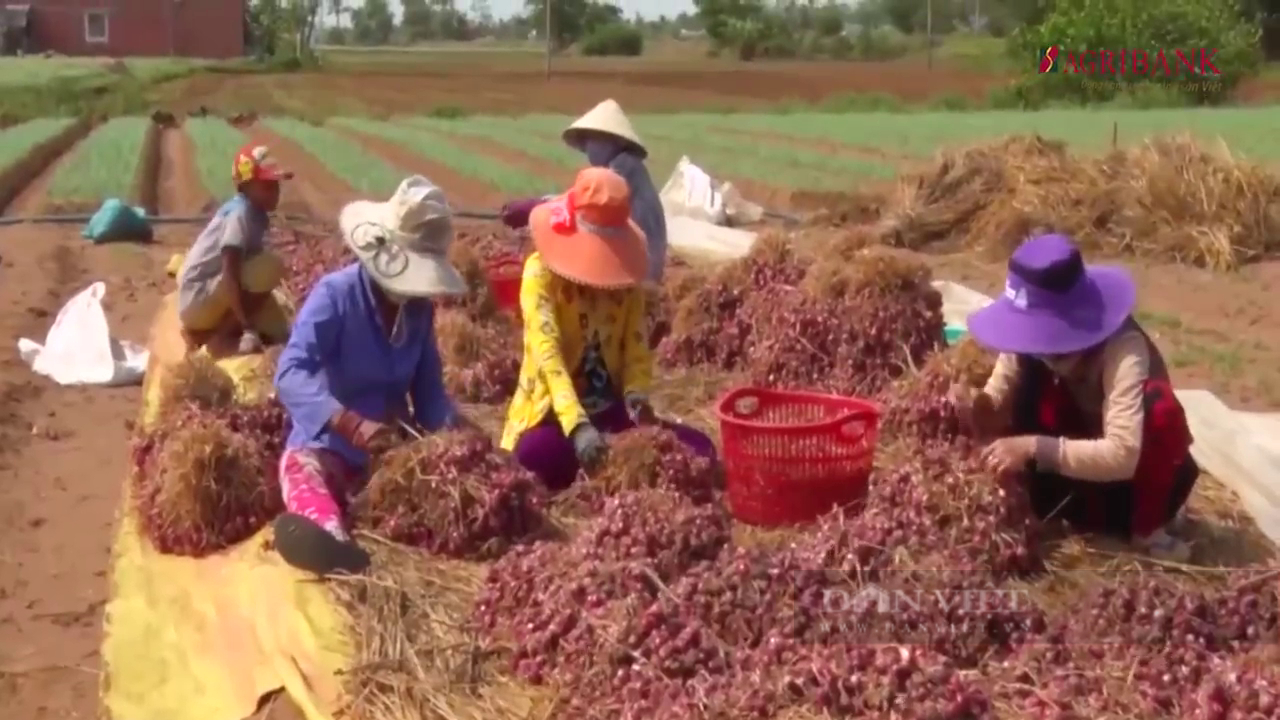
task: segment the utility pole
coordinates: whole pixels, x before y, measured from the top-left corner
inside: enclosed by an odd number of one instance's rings
[[[927,5],[926,10],[926,28],[927,50],[927,67],[930,71],[933,66],[933,58],[934,52],[932,27],[933,29],[933,21],[932,10],[933,4],[932,0],[926,0]]]
[[[544,0],[545,6],[545,79],[549,82],[551,78],[552,35],[552,0]]]

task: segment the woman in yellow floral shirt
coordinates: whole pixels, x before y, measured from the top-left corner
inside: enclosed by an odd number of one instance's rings
[[[641,424],[658,423],[647,397],[653,374],[642,282],[646,276],[648,259],[645,237],[630,217],[629,189],[623,178],[605,167],[581,170],[571,191],[533,209],[529,224],[535,251],[525,263],[521,291],[521,307],[524,319],[524,351],[519,384],[508,413],[501,445],[553,490],[571,485],[581,467],[591,468],[607,451],[603,433],[619,433]],[[709,437],[687,426],[662,422],[697,453],[713,459],[716,451]]]

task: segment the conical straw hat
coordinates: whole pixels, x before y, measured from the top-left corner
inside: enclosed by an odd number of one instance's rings
[[[642,156],[647,156],[647,150],[620,106],[614,99],[606,99],[569,125],[562,134],[562,138],[571,147],[582,152],[583,144],[580,132],[586,130],[606,133],[630,142],[638,148]]]

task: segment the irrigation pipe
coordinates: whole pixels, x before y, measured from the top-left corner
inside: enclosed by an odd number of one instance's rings
[[[56,215],[13,217],[0,217],[0,226],[10,226],[24,224],[40,224],[49,225],[86,223],[92,218],[92,214],[77,214],[73,215]],[[147,217],[146,221],[153,225],[176,224],[203,224],[209,221],[213,215],[199,215],[197,216],[161,216]],[[501,217],[496,213],[482,213],[466,211],[455,212],[453,216],[466,219],[496,220]],[[314,216],[298,215],[282,215],[277,217],[286,221],[307,221],[314,220]]]
[[[0,227],[24,224],[55,225],[64,224],[85,224],[92,218],[92,214],[76,214],[74,215],[54,215],[15,217],[0,217]],[[204,224],[210,220],[213,215],[198,215],[194,216],[158,216],[145,218],[149,224],[160,225]],[[496,221],[502,217],[499,213],[489,212],[459,211],[454,213],[454,217],[465,219]],[[796,216],[780,212],[765,210],[762,215],[767,218],[778,220],[790,225],[800,224],[801,220]],[[298,215],[276,216],[285,221],[305,221],[314,220],[314,216]]]
[[[763,213],[764,217],[781,221],[789,225],[798,225],[803,221],[797,216],[776,211],[764,210]]]

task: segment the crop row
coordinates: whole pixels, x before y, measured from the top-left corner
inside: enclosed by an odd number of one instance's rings
[[[1233,151],[1264,161],[1280,159],[1280,143],[1273,129],[1280,115],[1273,107],[1187,110],[1096,110],[1066,109],[1029,113],[1020,111],[928,113],[869,113],[836,115],[813,113],[783,115],[711,114],[641,117],[635,119],[639,127],[672,125],[696,128],[761,132],[802,141],[815,140],[878,149],[897,155],[921,157],[934,154],[939,148],[966,144],[1016,134],[1035,134],[1064,141],[1081,151],[1094,152],[1108,149],[1116,132],[1119,144],[1133,144],[1150,137],[1188,132],[1206,141],[1225,139]],[[561,122],[562,118],[552,118],[543,122]]]
[[[112,62],[97,58],[79,57],[48,58],[41,56],[6,57],[0,67],[0,86],[6,87],[47,85],[52,82],[96,78],[108,78],[119,72],[113,67]],[[143,81],[152,81],[173,76],[208,63],[204,61],[185,58],[167,58],[130,58],[124,61],[128,75]]]
[[[1135,142],[1153,136],[1189,131],[1205,139],[1229,138],[1231,149],[1259,160],[1280,160],[1280,143],[1269,128],[1280,116],[1267,108],[1235,108],[1226,110],[989,112],[977,113],[726,115],[701,114],[639,115],[632,119],[650,149],[649,165],[657,182],[662,183],[678,158],[686,154],[715,174],[781,188],[820,189],[848,187],[861,181],[890,178],[899,170],[888,157],[924,157],[940,149],[1013,134],[1033,133],[1066,141],[1085,152],[1108,148],[1115,130],[1122,142]],[[413,155],[512,196],[546,193],[563,184],[584,159],[561,142],[558,134],[571,118],[554,115],[532,115],[519,118],[477,117],[455,120],[409,117],[384,121],[340,117],[321,127],[286,118],[268,119],[268,128],[294,141],[362,195],[385,196],[397,185]],[[54,205],[79,208],[96,205],[105,197],[129,197],[149,120],[125,116],[101,125],[75,147],[53,175],[48,192]],[[245,136],[218,118],[191,118],[183,125],[193,144],[201,183],[212,196],[222,198],[229,192],[229,164]],[[0,170],[12,166],[36,146],[68,127],[71,120],[47,117],[0,130]],[[361,135],[389,143],[405,151],[405,163],[370,152],[359,140]],[[529,158],[518,168],[500,156],[515,152]]]
[[[67,128],[73,121],[66,118],[38,118],[0,131],[0,171],[7,169],[23,158],[35,147],[53,137]]]
[[[708,165],[720,165],[725,158],[747,159],[757,167],[754,173],[742,174],[766,180],[779,177],[771,171],[786,165],[844,176],[883,176],[893,168],[877,163],[852,163],[847,168],[838,167],[846,161],[814,148],[812,141],[870,149],[897,156],[926,157],[944,147],[960,145],[1016,134],[1036,134],[1064,141],[1083,151],[1100,151],[1110,146],[1115,131],[1121,144],[1140,142],[1149,137],[1189,132],[1205,140],[1226,139],[1232,150],[1260,160],[1280,160],[1280,143],[1272,129],[1280,118],[1278,110],[1264,107],[1191,110],[1093,110],[1067,109],[1030,113],[1014,111],[986,112],[825,114],[821,113],[769,114],[694,114],[636,115],[632,119],[639,132],[648,140],[654,155],[662,156],[668,144],[677,143],[696,157],[706,155]],[[533,115],[513,119],[469,118],[462,120],[432,120],[437,129],[470,134],[482,134],[515,147],[530,143],[529,153],[543,155],[542,142],[556,143],[559,131],[573,118],[567,116]]]
[[[93,130],[57,168],[52,177],[48,190],[48,198],[53,205],[67,209],[91,209],[104,199],[114,197],[130,200],[134,193],[134,180],[150,120],[138,117],[119,117],[111,120]]]
[[[245,136],[222,120],[215,118],[189,118],[182,127],[190,139],[196,158],[197,173],[204,189],[214,198],[226,198],[232,191],[232,165],[235,154],[245,142]]]
[[[403,124],[362,119],[339,119],[333,124],[390,141],[410,152],[423,156],[453,171],[482,181],[505,193],[515,196],[541,194],[554,184],[554,180],[537,176],[506,164],[500,160],[468,149],[447,135],[413,123]]]
[[[392,183],[386,163],[372,156],[352,135],[375,137],[456,173],[480,181],[511,197],[547,192],[564,183],[571,171],[583,165],[585,159],[559,141],[562,119],[545,116],[518,119],[472,118],[460,121],[420,118],[399,118],[391,122],[357,118],[337,118],[320,128],[295,121],[274,119],[267,122],[272,129],[293,139],[323,162],[340,177],[359,190],[377,192]],[[641,130],[647,140],[650,167],[660,184],[681,156],[687,154],[714,173],[780,187],[824,189],[843,187],[860,178],[893,176],[893,167],[850,158],[833,158],[817,150],[775,142],[756,142],[744,135],[720,134],[700,127],[656,123]],[[518,152],[547,167],[545,173],[514,166],[484,151],[486,147],[505,152]]]
[[[373,197],[386,197],[394,190],[403,175],[388,162],[371,154],[355,140],[330,128],[318,127],[290,118],[273,118],[266,121],[268,128],[296,143],[305,151],[321,161],[328,169],[358,192]]]
[[[1108,148],[1115,132],[1122,143],[1139,142],[1153,136],[1190,132],[1207,141],[1229,137],[1231,149],[1259,160],[1280,159],[1280,145],[1270,128],[1279,117],[1271,109],[1237,108],[1224,110],[1130,111],[1059,110],[1043,112],[807,114],[780,115],[717,114],[640,115],[632,119],[649,146],[651,170],[660,183],[683,153],[716,174],[777,187],[797,189],[846,188],[861,181],[891,179],[900,169],[893,159],[929,157],[937,150],[1010,135],[1034,133],[1067,142],[1081,151],[1092,152]],[[546,177],[530,178],[529,173],[467,148],[485,144],[523,153],[533,161],[545,163],[549,171],[569,171],[581,165],[582,157],[560,143],[559,132],[572,119],[566,116],[532,115],[519,118],[474,117],[456,120],[411,117],[385,121],[337,119],[331,125],[378,136],[423,157],[509,193],[523,193],[531,187],[546,188]]]

